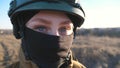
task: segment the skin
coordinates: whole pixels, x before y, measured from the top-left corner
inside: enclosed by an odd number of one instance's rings
[[[59,36],[64,35],[69,35],[73,33],[73,23],[72,22],[64,12],[52,11],[41,11],[35,15],[26,23],[26,27],[27,27],[33,30],[43,33],[51,35]]]

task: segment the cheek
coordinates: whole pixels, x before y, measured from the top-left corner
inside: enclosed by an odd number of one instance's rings
[[[70,23],[71,28],[70,32],[73,33],[74,26],[72,22],[71,25]]]
[[[71,25],[71,29],[69,30],[67,30],[67,35],[69,35],[73,33],[73,28],[74,28],[72,24]]]
[[[73,33],[73,28],[72,30],[68,30],[67,33],[67,35],[69,35]]]

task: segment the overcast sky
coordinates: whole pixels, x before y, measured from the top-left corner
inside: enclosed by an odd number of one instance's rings
[[[85,11],[86,15],[86,19],[83,25],[82,24],[82,28],[107,28],[120,27],[120,0],[80,0],[80,2],[82,6]],[[9,7],[9,2],[12,0],[1,0],[0,3],[0,29],[12,29],[12,26],[9,20],[9,16],[8,18],[7,14]]]

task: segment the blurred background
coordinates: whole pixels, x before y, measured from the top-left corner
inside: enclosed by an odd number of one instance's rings
[[[86,14],[86,19],[84,23],[81,28],[77,30],[77,35],[75,40],[74,38],[74,41],[72,49],[79,61],[84,64],[87,68],[120,68],[120,0],[79,0]],[[15,39],[12,32],[12,26],[11,24],[8,16],[7,13],[9,9],[9,4],[11,0],[1,0],[0,3],[0,68],[6,68],[10,65],[14,63],[19,61],[18,57],[18,53],[20,46],[20,40]]]

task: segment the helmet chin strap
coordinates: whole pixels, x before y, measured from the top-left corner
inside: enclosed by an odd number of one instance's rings
[[[72,39],[75,39],[76,35],[76,31],[77,27],[75,26],[73,30],[74,34],[74,38]]]

